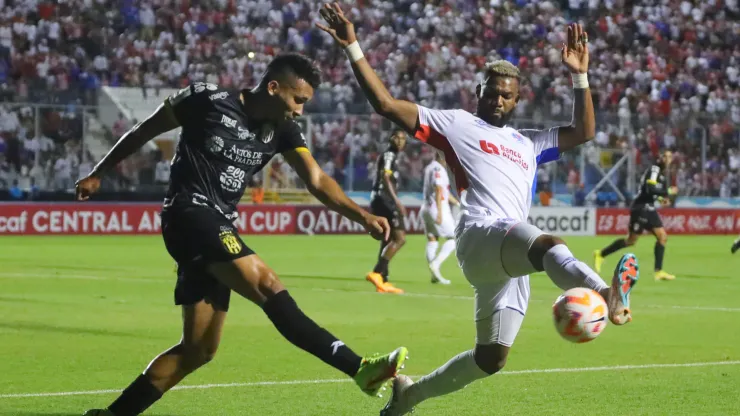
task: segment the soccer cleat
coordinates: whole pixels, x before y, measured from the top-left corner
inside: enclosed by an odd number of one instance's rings
[[[675,276],[661,270],[657,271],[656,270],[654,277],[656,281],[663,280],[670,281],[675,279]]]
[[[594,270],[599,274],[604,260],[604,258],[601,254],[601,250],[598,250],[594,251]]]
[[[365,393],[371,396],[378,396],[379,391],[394,377],[403,366],[405,361],[408,357],[408,349],[404,347],[399,347],[387,355],[367,357],[363,358],[360,368],[354,378],[355,382],[361,389]]]
[[[429,268],[432,274],[431,283],[439,283],[445,285],[449,285],[451,282],[443,277],[442,276],[440,270],[440,265],[434,262],[429,264]]]
[[[639,279],[639,267],[637,259],[633,253],[628,253],[622,256],[615,269],[611,287],[610,287],[607,301],[609,314],[609,318],[614,325],[624,325],[632,320],[630,306],[630,292]]]
[[[731,247],[731,253],[734,254],[740,247],[740,239],[737,240],[736,239]]]
[[[391,395],[385,407],[380,412],[380,416],[399,416],[414,412],[413,406],[409,403],[407,394],[405,394],[413,384],[413,382],[408,376],[400,375],[393,379]]]
[[[403,294],[405,291],[401,289],[396,287],[392,284],[390,282],[387,282],[383,283],[383,291],[386,293]]]
[[[378,273],[374,272],[371,272],[366,275],[366,280],[370,282],[376,287],[376,291],[382,293],[386,292],[385,291],[384,284],[382,275]]]
[[[82,415],[85,416],[115,416],[113,413],[106,409],[92,409],[87,411]]]

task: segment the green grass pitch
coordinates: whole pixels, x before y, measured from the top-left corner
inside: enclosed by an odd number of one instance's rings
[[[532,303],[504,373],[476,383],[455,394],[425,402],[417,410],[417,415],[613,415],[617,416],[740,415],[740,275],[740,257],[728,253],[733,237],[670,237],[665,268],[679,277],[674,282],[655,282],[652,278],[653,238],[645,236],[635,249],[642,267],[642,278],[633,293],[634,322],[624,327],[610,326],[592,343],[577,345],[561,340],[552,327],[550,307],[559,292],[544,274],[532,276]],[[158,237],[4,237],[0,238],[0,415],[78,415],[88,408],[106,406],[142,370],[155,355],[180,340],[180,312],[173,304],[173,264]],[[427,373],[474,344],[472,291],[451,257],[442,272],[454,282],[450,287],[431,286],[424,258],[424,239],[414,235],[391,265],[391,279],[409,293],[404,296],[375,294],[364,278],[376,258],[377,243],[363,236],[245,236],[246,240],[277,272],[306,313],[360,353],[385,352],[403,344],[411,350],[405,373],[415,376]],[[283,340],[258,308],[235,295],[217,359],[183,381],[190,388],[171,391],[146,414],[154,415],[377,415],[385,400],[366,397],[346,377]],[[611,237],[566,238],[575,254],[590,264],[592,250],[608,243]],[[604,277],[608,278],[618,256],[607,258]]]

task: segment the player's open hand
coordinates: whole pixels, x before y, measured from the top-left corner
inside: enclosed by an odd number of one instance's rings
[[[100,178],[92,175],[89,175],[81,179],[76,182],[76,199],[80,201],[84,201],[89,199],[90,195],[98,191],[101,183]]]
[[[344,48],[353,43],[357,40],[353,23],[346,18],[337,2],[330,4],[326,4],[320,9],[320,13],[323,19],[326,21],[327,25],[319,24],[315,24],[318,28],[330,34],[335,40],[339,44]]]
[[[588,42],[588,36],[580,24],[570,24],[567,30],[567,42],[561,46],[561,58],[566,67],[573,73],[587,73],[589,63]]]
[[[391,228],[386,218],[381,217],[369,214],[364,218],[364,227],[373,238],[377,240],[388,241],[390,234]]]

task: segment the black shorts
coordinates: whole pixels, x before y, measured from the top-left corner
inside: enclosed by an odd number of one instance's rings
[[[630,216],[629,229],[631,233],[640,234],[644,231],[652,231],[653,229],[663,227],[660,217],[655,208],[642,205],[642,206],[631,207]]]
[[[228,311],[231,290],[207,272],[206,267],[212,263],[229,261],[253,254],[254,251],[244,244],[233,224],[220,213],[212,208],[197,206],[172,206],[162,211],[162,234],[166,248],[171,256],[177,263],[177,280],[174,296],[176,305],[191,305],[205,299],[219,310]]]
[[[376,197],[371,201],[370,210],[373,215],[383,217],[387,219],[392,229],[403,229],[402,218],[399,210],[393,202],[381,197]]]

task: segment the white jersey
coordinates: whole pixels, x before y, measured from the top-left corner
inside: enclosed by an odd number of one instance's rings
[[[462,191],[461,200],[463,215],[490,216],[497,218],[508,218],[518,221],[526,221],[528,216],[535,190],[537,165],[559,159],[558,127],[545,130],[518,130],[508,127],[494,127],[476,116],[464,110],[435,110],[418,105],[420,126],[414,137],[444,152],[447,163],[454,175],[457,188]]]
[[[429,209],[436,214],[437,210],[436,189],[438,186],[442,188],[442,208],[444,214],[451,213],[449,203],[449,194],[450,181],[445,167],[437,161],[435,159],[425,167],[423,178],[423,189],[424,207]]]

